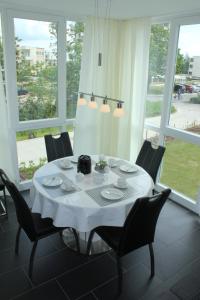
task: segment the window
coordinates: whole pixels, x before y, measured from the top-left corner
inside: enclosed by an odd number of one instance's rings
[[[187,207],[196,210],[196,201],[200,183],[198,174],[200,167],[200,97],[200,41],[198,42],[200,34],[200,17],[195,18],[183,18],[170,21],[170,30],[167,33],[167,40],[164,33],[169,26],[164,26],[164,24],[156,24],[152,26],[151,36],[150,53],[149,74],[152,74],[152,70],[157,62],[153,55],[152,51],[157,52],[156,56],[161,63],[165,61],[165,71],[161,74],[162,67],[156,76],[149,76],[147,105],[146,106],[146,118],[145,123],[144,138],[153,142],[158,141],[166,147],[162,166],[160,172],[160,183],[158,177],[158,185],[170,187],[173,191],[171,198],[180,202]],[[162,80],[164,81],[162,93],[157,94],[157,99],[161,101],[159,109],[155,103],[156,96],[155,87],[161,89]],[[162,40],[165,40],[165,52],[161,51]],[[150,112],[156,114],[149,116]],[[152,94],[152,88],[155,90]],[[151,99],[152,103],[148,103]],[[160,53],[160,58],[157,53]]]
[[[31,179],[35,171],[47,162],[46,148],[44,139],[44,135],[51,134],[54,136],[59,136],[60,132],[64,130],[68,131],[70,138],[72,146],[73,146],[73,136],[74,134],[72,126],[67,125],[62,128],[61,127],[43,128],[35,130],[29,130],[18,132],[17,131],[16,138],[17,143],[18,165],[20,177],[20,181],[23,181]]]
[[[165,138],[165,144],[166,148],[161,176],[160,182],[168,186],[178,192],[196,201],[198,191],[200,184],[199,169],[200,171],[200,146],[178,139],[169,136]]]
[[[80,22],[69,22],[69,20],[66,24],[67,36],[66,35],[67,42],[67,54],[66,58],[67,62],[66,61],[67,69],[67,76],[66,80],[67,90],[67,119],[71,119],[75,118],[76,112],[77,101],[79,88],[79,83],[81,63],[82,48],[83,40],[84,24]]]
[[[13,127],[16,134],[15,154],[16,168],[18,168],[19,180],[22,184],[23,188],[27,186],[27,180],[31,179],[36,169],[46,163],[46,150],[44,142],[44,135],[49,133],[56,135],[63,131],[68,130],[72,145],[73,145],[74,118],[76,113],[76,105],[78,94],[81,60],[83,36],[84,25],[80,22],[65,21],[64,17],[40,15],[38,20],[37,15],[9,10],[8,19],[10,30],[13,24],[14,26],[13,38],[6,39],[7,49],[11,49],[9,59],[13,60],[9,67],[8,85],[12,93],[12,100],[11,107]],[[16,72],[13,71],[11,65],[16,67]]]
[[[170,127],[172,127],[191,132],[191,131],[196,132],[196,127],[200,126],[200,97],[198,93],[200,90],[200,50],[199,46],[200,40],[200,24],[193,24],[191,25],[184,25],[180,26],[180,29],[178,43],[178,48],[176,58],[176,71],[174,76],[174,80],[175,84],[179,84],[180,88],[180,93],[178,94],[179,90],[173,91],[172,96],[171,107],[171,111],[169,123]],[[191,67],[190,63],[192,57],[193,62]],[[188,71],[192,76],[188,77]]]
[[[165,82],[166,61],[167,57],[168,45],[170,29],[169,24],[156,24],[151,26],[151,32],[150,47],[149,62],[148,85],[147,93],[146,110],[146,122],[153,124],[158,127],[160,126],[161,114]]]
[[[19,116],[19,121],[25,121],[54,118],[58,116],[58,86],[57,82],[58,80],[57,75],[58,71],[57,58],[57,22],[49,22],[24,19],[14,18],[16,51],[16,62],[17,82],[18,94]],[[49,52],[51,55],[47,61],[44,55],[45,51]],[[51,64],[51,59],[54,59],[54,65]],[[24,93],[19,92],[22,89]]]

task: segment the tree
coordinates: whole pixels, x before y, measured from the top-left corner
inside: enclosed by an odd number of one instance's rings
[[[168,24],[154,24],[156,25],[152,25],[151,30],[150,47],[149,62],[149,67],[150,77],[158,75],[163,75],[165,74],[166,64],[167,53],[168,49],[169,33],[169,28]]]
[[[159,75],[163,76],[165,75],[168,46],[169,36],[170,33],[168,24],[154,24],[156,25],[152,25],[151,32],[150,46],[149,63],[149,84],[151,81],[152,76],[156,76]],[[189,63],[190,59],[188,55],[184,55],[180,53],[181,49],[178,49],[177,53],[176,70],[176,74],[186,74],[188,73]]]
[[[80,71],[81,65],[81,59],[83,42],[84,24],[85,23],[77,22],[69,22],[67,28],[67,79],[66,77],[67,83],[67,117],[70,118],[74,118],[76,110],[77,99],[77,95],[79,88]]]
[[[177,52],[176,69],[176,74],[188,74],[189,65],[190,59],[188,55],[184,55],[180,53],[180,49],[179,48]]]

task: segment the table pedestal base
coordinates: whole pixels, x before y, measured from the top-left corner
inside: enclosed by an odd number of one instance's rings
[[[110,250],[110,247],[101,239],[100,239],[98,235],[94,235],[94,238],[91,247],[90,255],[94,255],[99,254],[106,252]],[[63,232],[63,240],[64,242],[71,250],[76,251],[77,251],[76,243],[72,231],[69,229],[65,229]],[[79,234],[80,252],[82,254],[86,254],[87,246],[87,244],[89,233],[85,233],[81,232],[82,233],[77,233]]]

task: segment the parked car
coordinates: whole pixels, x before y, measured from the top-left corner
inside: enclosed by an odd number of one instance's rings
[[[20,96],[28,94],[28,91],[27,90],[20,87],[20,88],[17,89],[18,96]]]
[[[182,84],[175,84],[174,87],[174,92],[176,93],[180,92],[181,93],[185,93],[185,86]]]
[[[193,88],[193,92],[196,93],[200,92],[200,86],[198,85],[192,85]]]
[[[190,84],[185,84],[185,91],[188,93],[192,93],[193,91],[193,86]]]

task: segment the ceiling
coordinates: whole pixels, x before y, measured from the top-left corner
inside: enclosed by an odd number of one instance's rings
[[[166,15],[181,14],[186,14],[192,12],[200,12],[200,0],[139,0],[111,0],[111,11],[110,15],[114,18],[125,19],[135,17],[151,16],[153,17]],[[25,5],[27,7],[40,9],[45,10],[45,9],[54,11],[54,12],[70,16],[83,16],[94,15],[95,9],[95,0],[42,0],[6,0],[2,1],[0,0],[0,3],[15,5],[21,9],[21,5]],[[106,7],[109,0],[98,0],[99,5],[105,17]]]

